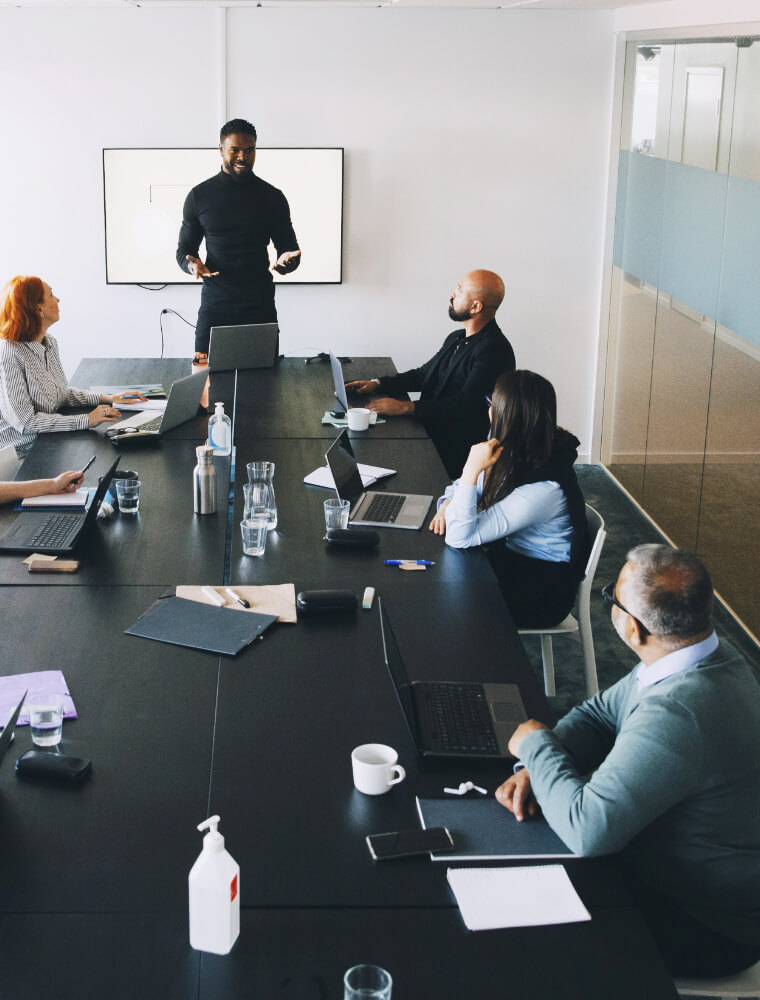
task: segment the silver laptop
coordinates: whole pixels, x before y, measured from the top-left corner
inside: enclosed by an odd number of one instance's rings
[[[344,414],[349,408],[345,386],[345,382],[341,363],[331,350],[329,355],[334,383],[334,390],[340,409],[336,408],[333,412],[336,416],[340,415],[341,409]]]
[[[424,523],[434,497],[430,496],[392,493],[383,491],[365,491],[348,436],[344,429],[331,445],[325,456],[333,477],[339,498],[351,502],[350,521],[370,526],[420,529]]]
[[[248,324],[229,326],[215,326],[210,329],[209,371],[220,371],[241,370],[274,367],[277,358],[279,342],[279,329],[276,323]]]
[[[96,430],[103,435],[110,438],[128,437],[159,437],[197,415],[202,395],[208,375],[203,371],[177,380],[172,384],[163,414],[152,410],[140,411],[113,424],[101,424]]]

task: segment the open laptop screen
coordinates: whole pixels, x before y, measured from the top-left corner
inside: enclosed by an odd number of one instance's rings
[[[329,353],[334,384],[334,389],[337,400],[345,412],[349,409],[345,387],[344,377],[341,363],[332,352]]]
[[[336,489],[339,498],[353,503],[364,491],[360,473],[348,437],[347,433],[344,429],[330,447],[325,456],[335,481]]]

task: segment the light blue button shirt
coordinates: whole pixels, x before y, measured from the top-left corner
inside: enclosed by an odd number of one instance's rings
[[[664,679],[689,668],[703,660],[714,652],[720,643],[714,630],[707,638],[699,642],[676,650],[659,659],[652,664],[647,666],[641,663],[636,672],[636,679],[641,687],[648,687]]]
[[[458,480],[447,488],[444,496],[438,501],[439,507],[445,498],[451,501],[446,511],[446,544],[458,548],[467,548],[503,539],[507,547],[527,557],[556,562],[570,562],[572,528],[564,492],[556,481],[545,481],[527,484],[516,488],[507,497],[483,511],[478,511],[477,504],[483,485],[482,472],[476,486],[463,486]]]

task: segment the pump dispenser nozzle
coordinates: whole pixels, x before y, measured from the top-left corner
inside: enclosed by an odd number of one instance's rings
[[[203,848],[218,852],[224,849],[224,837],[218,831],[218,825],[220,821],[220,817],[215,815],[198,824],[197,829],[201,832],[205,830],[209,831],[203,839]]]

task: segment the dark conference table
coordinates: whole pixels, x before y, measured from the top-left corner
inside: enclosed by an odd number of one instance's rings
[[[4,606],[0,674],[56,667],[63,669],[80,717],[64,724],[63,751],[93,758],[92,776],[80,786],[65,789],[18,780],[12,762],[32,744],[27,727],[20,730],[0,769],[3,848],[0,858],[0,999],[52,989],[60,997],[168,998],[341,997],[344,969],[364,960],[385,966],[394,977],[394,998],[537,997],[672,998],[677,994],[611,859],[569,860],[565,867],[594,919],[582,924],[473,933],[466,931],[445,880],[447,866],[421,858],[374,864],[363,841],[367,833],[418,826],[414,797],[469,778],[493,791],[510,768],[503,762],[430,762],[416,757],[383,662],[377,607],[348,616],[281,624],[234,659],[130,637],[122,633],[159,596],[179,583],[223,583],[225,541],[231,542],[229,579],[234,583],[295,583],[296,590],[320,586],[377,587],[411,677],[519,682],[530,715],[551,721],[550,712],[482,553],[449,551],[431,532],[382,531],[379,553],[333,551],[323,543],[322,502],[328,492],[303,486],[302,477],[318,465],[326,443],[322,435],[252,437],[253,421],[236,425],[237,463],[231,531],[223,507],[230,460],[217,458],[220,514],[206,519],[193,515],[189,477],[198,438],[169,435],[158,447],[126,452],[120,467],[135,467],[145,485],[139,518],[99,520],[76,554],[83,564],[78,575],[30,578],[17,555],[0,555],[0,583]],[[187,942],[186,876],[202,845],[195,824],[218,811],[227,846],[241,866],[241,935],[230,956],[194,953]],[[431,443],[403,418],[356,437],[358,459],[399,469],[386,486],[438,494],[447,480]],[[280,527],[259,560],[241,555],[238,524],[245,462],[254,457],[274,460]],[[395,746],[408,779],[384,797],[368,798],[353,789],[349,757],[352,746],[374,740]],[[41,435],[21,471],[24,478],[87,452],[93,434]],[[90,382],[156,381],[162,366],[115,369],[105,360],[90,364]],[[435,557],[436,565],[425,573],[405,573],[381,565],[385,556]],[[246,401],[255,397],[255,376],[262,375],[271,405],[272,373],[247,372]],[[97,440],[95,471],[114,453],[110,443]],[[239,377],[233,403],[238,420],[246,408]],[[315,365],[292,368],[311,380]],[[191,422],[203,434],[205,417]]]

